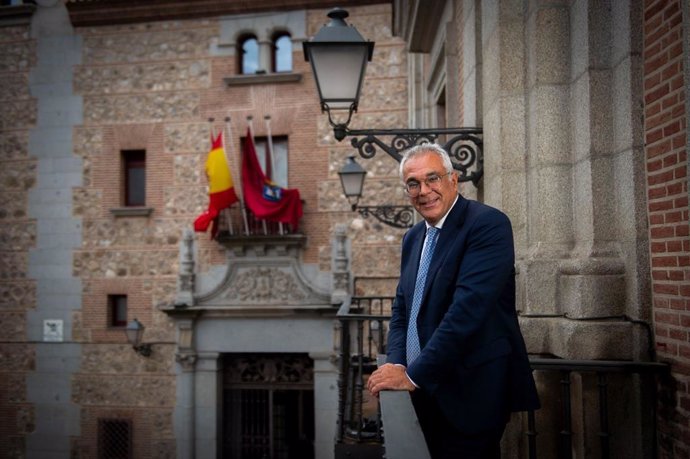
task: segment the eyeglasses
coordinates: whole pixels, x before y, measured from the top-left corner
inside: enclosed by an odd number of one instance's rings
[[[428,187],[433,190],[437,190],[440,186],[442,178],[448,175],[449,173],[442,174],[444,175],[433,174],[422,180],[423,183]],[[415,180],[411,180],[404,184],[404,188],[408,196],[413,197],[418,196],[421,191],[421,182]]]

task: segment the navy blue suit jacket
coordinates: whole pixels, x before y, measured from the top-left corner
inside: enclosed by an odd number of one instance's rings
[[[494,208],[459,196],[442,227],[428,272],[422,304],[417,320],[417,327],[422,353],[407,369],[408,375],[422,390],[435,399],[447,418],[462,432],[475,433],[496,427],[507,421],[510,411],[521,411],[539,408],[539,402],[515,308],[514,244],[511,224],[506,215]],[[416,276],[426,231],[425,222],[420,222],[403,236],[401,270],[390,324],[387,362],[406,365],[406,331],[415,285]]]

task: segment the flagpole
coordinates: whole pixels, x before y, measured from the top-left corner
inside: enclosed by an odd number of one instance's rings
[[[234,235],[234,231],[231,214],[230,208],[225,208],[220,211],[226,220],[227,219],[228,230],[230,235]],[[221,137],[224,155],[225,159],[227,165],[230,170],[230,176],[233,176],[231,168],[231,162],[230,162],[227,154],[226,145],[225,145],[228,140],[225,136],[225,132],[222,132],[222,137]],[[209,120],[212,124],[211,123],[211,127],[212,143],[216,136],[215,130],[214,118],[210,118]]]
[[[232,164],[235,163],[229,160],[227,148],[224,142],[223,147],[225,156],[228,166],[231,171],[231,175],[238,178],[238,183],[240,186],[235,186],[235,192],[238,197],[245,230],[245,235],[249,235],[248,224],[241,186],[241,174],[234,174],[232,170]],[[227,132],[227,143],[231,146],[228,148],[233,148],[234,144],[232,136],[231,124],[231,120],[230,116],[226,116],[224,120],[225,122],[225,129]]]
[[[270,124],[271,119],[270,115],[265,115],[264,118],[266,124],[267,130],[267,141],[268,155],[266,155],[266,159],[270,162],[270,169],[273,175],[275,173],[273,153],[273,149],[272,136]],[[279,232],[282,236],[284,233],[283,223],[278,221],[279,228]]]
[[[252,139],[252,144],[256,145],[254,134],[253,123],[253,116],[248,114],[247,119],[247,120],[250,132],[250,135]],[[261,222],[264,235],[268,235],[267,224],[265,219],[262,219]]]
[[[208,123],[210,128],[211,140],[211,148],[208,148],[210,152],[213,148],[213,143],[216,138],[216,128],[214,124],[215,118],[212,117],[208,119]],[[224,213],[228,220],[228,229],[230,230],[230,234],[232,234],[232,222],[229,215],[226,211],[226,209],[221,209],[216,219],[220,219],[220,215]],[[211,224],[214,225],[211,227],[218,229],[217,225],[219,224],[218,220]],[[211,234],[213,235],[214,230],[212,229]],[[209,182],[209,188],[211,185]],[[228,162],[228,167],[230,164]],[[227,160],[227,156],[225,159]]]
[[[267,164],[266,169],[270,169],[271,173],[269,180],[274,181],[273,177],[275,173],[275,167],[273,153],[273,147],[271,130],[270,123],[271,119],[270,115],[265,115],[264,118],[267,129],[267,136],[268,140],[267,142],[268,148],[268,152],[267,159],[270,164],[271,165]]]

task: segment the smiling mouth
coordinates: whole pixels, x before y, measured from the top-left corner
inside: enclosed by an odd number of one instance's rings
[[[433,199],[420,204],[420,206],[423,208],[428,208],[434,206],[438,201],[438,199]]]

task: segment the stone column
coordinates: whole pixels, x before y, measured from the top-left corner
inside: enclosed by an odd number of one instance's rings
[[[558,297],[560,311],[570,319],[585,319],[589,322],[578,322],[571,335],[562,340],[561,355],[575,352],[565,348],[565,342],[583,342],[587,358],[648,359],[648,342],[644,329],[625,320],[623,314],[637,318],[648,316],[644,311],[649,304],[646,282],[648,265],[644,202],[644,164],[642,152],[642,114],[634,99],[642,91],[640,73],[641,32],[630,24],[640,24],[641,13],[637,2],[598,2],[585,0],[572,3],[571,10],[571,127],[573,170],[573,228],[574,244],[568,260],[563,260],[559,266]],[[598,319],[617,319],[617,323],[592,321]]]
[[[259,55],[259,66],[257,70],[258,73],[263,72],[268,73],[272,72],[273,52],[273,43],[270,38],[261,36],[262,37],[258,37]]]
[[[180,369],[177,376],[176,393],[175,426],[175,432],[177,440],[177,459],[194,459],[195,443],[194,435],[195,431],[194,422],[195,411],[194,400],[195,389],[194,384],[194,371],[196,359],[196,355],[189,353],[180,353],[175,356]]]
[[[28,215],[27,232],[35,233],[35,244],[29,251],[27,275],[36,285],[36,307],[26,311],[26,345],[35,355],[35,364],[26,377],[26,402],[34,426],[26,436],[24,454],[28,457],[70,457],[73,453],[73,439],[80,436],[81,408],[72,402],[74,377],[81,369],[82,345],[74,341],[74,317],[81,309],[82,283],[72,273],[73,251],[82,245],[81,219],[73,217],[73,189],[82,185],[83,167],[82,160],[73,154],[72,135],[74,127],[82,123],[83,111],[82,98],[73,93],[73,68],[82,62],[82,38],[75,34],[64,2],[57,0],[38,0],[30,25],[31,38],[35,41],[35,63],[29,76],[29,88],[36,105],[36,124],[29,131],[29,154],[35,161],[36,179],[28,195]],[[44,342],[43,327],[46,320],[63,323],[63,343]]]
[[[222,398],[221,394],[222,388],[222,364],[219,353],[211,352],[198,353],[194,383],[195,397],[195,425],[196,459],[214,459],[220,456],[222,435]]]
[[[527,224],[526,233],[527,251],[520,275],[524,279],[525,309],[528,313],[546,314],[559,314],[557,291],[557,274],[560,260],[568,258],[573,240],[572,183],[572,169],[570,139],[570,90],[569,86],[570,22],[567,0],[546,5],[530,1],[526,21],[526,50],[525,57],[527,73],[526,98],[527,102],[526,119],[527,127],[526,138],[528,153],[526,158],[527,168]]]
[[[426,125],[425,111],[426,103],[424,80],[423,76],[424,72],[424,55],[420,53],[416,53],[407,55],[408,79],[410,83],[408,89],[409,93],[408,100],[408,126],[425,127]]]
[[[460,40],[462,47],[461,57],[462,61],[460,66],[461,74],[459,78],[461,111],[462,117],[452,115],[459,112],[455,109],[450,111],[449,118],[451,126],[480,127],[484,125],[483,120],[482,63],[483,58],[480,46],[482,42],[481,21],[481,2],[474,0],[462,0],[462,23],[456,27],[455,39]],[[484,183],[489,179],[486,175],[478,188],[469,184],[461,185],[460,189],[463,196],[470,199],[483,200]]]
[[[638,97],[643,93],[642,32],[642,2],[626,0],[611,2],[612,35],[611,40],[611,98],[612,136],[611,153],[612,183],[615,206],[615,231],[611,236],[618,241],[617,254],[623,260],[625,272],[625,314],[652,322],[650,290],[648,285],[649,269],[648,237],[646,214],[646,168],[644,156],[643,110]],[[607,216],[599,213],[601,224],[605,224]]]
[[[465,21],[481,29],[482,68],[483,77],[480,85],[472,83],[482,91],[482,110],[475,109],[477,117],[483,113],[484,141],[484,164],[483,197],[485,202],[506,212],[512,221],[518,257],[524,255],[526,243],[527,201],[526,176],[526,129],[524,121],[526,116],[525,97],[525,74],[524,67],[525,51],[524,8],[520,2],[465,2],[463,12],[471,16]],[[474,39],[466,33],[465,40],[469,40],[470,55],[474,46]],[[477,24],[473,15],[481,15],[481,23]],[[482,197],[481,189],[478,198]]]
[[[175,434],[177,441],[177,459],[191,459],[195,457],[195,372],[197,355],[192,346],[193,340],[194,322],[190,319],[180,319],[176,320],[178,349],[175,357],[178,364],[176,386],[176,398],[174,418]]]
[[[308,355],[314,360],[314,399],[315,411],[314,415],[315,427],[315,434],[314,447],[315,457],[321,459],[332,459],[334,455],[334,441],[336,437],[338,402],[338,372],[334,362],[334,355],[330,353],[319,353],[313,352]]]
[[[618,212],[617,193],[624,185],[617,185],[617,169],[623,172],[631,157],[621,163],[616,147],[629,151],[635,135],[626,128],[625,138],[617,138],[614,127],[615,121],[622,121],[621,127],[629,123],[629,119],[615,120],[630,114],[630,78],[629,69],[616,75],[612,66],[613,51],[618,52],[617,60],[629,57],[629,40],[621,40],[618,44],[622,49],[613,49],[613,11],[609,2],[581,2],[574,2],[571,9],[572,39],[571,73],[572,77],[571,102],[572,123],[571,127],[573,166],[573,201],[574,245],[570,260],[561,264],[559,286],[561,309],[570,318],[621,316],[625,311],[625,266],[620,256],[619,223],[636,212]],[[620,182],[634,185],[634,181],[627,179]],[[619,8],[627,2],[614,2]],[[618,99],[616,106],[620,111],[614,109],[614,98]],[[627,189],[633,196],[635,189]]]

